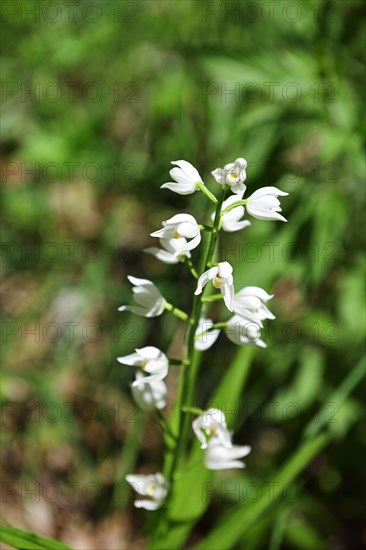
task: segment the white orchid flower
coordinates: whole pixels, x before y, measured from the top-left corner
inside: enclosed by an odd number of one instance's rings
[[[203,412],[203,414],[195,419],[192,423],[192,427],[197,437],[201,444],[201,449],[206,449],[211,441],[213,441],[217,444],[222,445],[227,448],[232,447],[231,436],[227,428],[225,415],[221,410],[214,408],[210,408]]]
[[[140,305],[138,306],[130,306],[124,305],[118,308],[119,311],[130,311],[136,314],[146,317],[155,317],[160,315],[164,312],[166,302],[154,284],[149,280],[137,278],[132,276],[127,276],[128,280],[133,284],[133,292],[135,301]]]
[[[136,403],[140,409],[146,412],[152,411],[158,409],[163,409],[166,405],[167,386],[162,380],[147,380],[148,377],[144,376],[141,371],[137,371],[135,375],[135,380],[138,384],[132,385],[132,394]]]
[[[169,182],[162,185],[161,188],[167,188],[179,194],[184,195],[191,194],[198,190],[200,185],[204,185],[201,178],[200,174],[192,164],[184,160],[172,161],[172,164],[178,166],[170,170],[170,175],[176,182]]]
[[[201,234],[200,229],[194,217],[189,214],[178,214],[165,221],[162,222],[163,228],[152,233],[151,234],[152,237],[157,237],[161,239],[167,239],[170,243],[173,239],[175,242],[174,246],[175,250],[174,254],[178,256],[196,248],[199,244],[201,240]]]
[[[234,445],[230,447],[226,447],[216,442],[215,440],[210,440],[204,456],[204,463],[207,468],[213,470],[224,470],[236,468],[244,468],[245,466],[244,462],[237,460],[248,455],[251,451],[251,446],[238,446]]]
[[[239,315],[235,315],[226,322],[226,326],[225,331],[228,338],[234,343],[238,345],[254,344],[258,346],[263,348],[267,347],[265,343],[261,339],[260,328],[261,328],[259,324],[243,317]]]
[[[143,372],[150,375],[143,378],[138,378],[133,382],[132,387],[142,385],[147,382],[151,382],[164,379],[167,376],[169,363],[166,355],[157,348],[152,346],[148,346],[134,351],[136,352],[129,355],[118,357],[117,360],[122,364],[141,368]]]
[[[161,473],[158,473],[149,475],[135,474],[131,474],[126,476],[127,481],[136,492],[140,495],[149,498],[143,499],[135,500],[133,505],[137,508],[143,508],[150,511],[154,511],[161,507],[166,497],[168,491],[169,485],[167,481]]]
[[[204,286],[212,279],[213,286],[217,289],[220,289],[220,291],[223,296],[225,304],[229,311],[233,311],[232,304],[234,294],[233,275],[232,277],[233,268],[227,261],[221,262],[216,266],[211,268],[205,272],[199,277],[196,292],[195,290],[195,295],[201,294]]]
[[[238,231],[252,224],[247,220],[240,220],[244,216],[245,210],[244,206],[239,205],[223,215],[221,219],[220,225],[223,230],[227,232],[233,232]],[[223,203],[221,210],[222,211],[236,202],[242,199],[244,192],[244,190],[237,195],[232,195],[227,199]],[[212,214],[211,219],[214,220],[215,214]]]
[[[211,173],[219,184],[226,184],[230,186],[232,192],[236,194],[240,193],[244,193],[246,189],[244,182],[246,178],[246,173],[247,161],[243,158],[238,158],[232,163],[226,164],[223,169],[217,168],[213,171]]]
[[[259,287],[251,286],[242,289],[234,295],[233,304],[233,311],[237,314],[257,324],[261,327],[263,327],[262,321],[266,319],[275,319],[275,316],[270,311],[265,304],[269,300],[274,297]]]
[[[177,264],[181,259],[185,257],[190,258],[191,256],[189,251],[184,252],[180,252],[179,247],[179,241],[182,239],[174,239],[176,238],[169,239],[165,238],[161,238],[160,243],[164,249],[160,249],[156,247],[151,247],[144,249],[144,252],[154,255],[157,259],[167,264]]]
[[[215,342],[219,336],[220,330],[216,329],[212,331],[208,331],[214,324],[212,320],[205,318],[201,318],[197,327],[195,335],[195,342],[194,346],[196,350],[204,351],[210,348]]]
[[[288,220],[278,213],[282,211],[279,200],[276,198],[279,196],[287,196],[288,192],[284,192],[273,186],[260,188],[256,191],[249,197],[248,197],[246,206],[249,213],[254,217],[261,220],[278,220],[286,222]]]

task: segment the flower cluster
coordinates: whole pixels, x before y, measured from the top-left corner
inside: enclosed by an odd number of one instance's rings
[[[246,456],[251,452],[251,447],[247,446],[237,446],[232,444],[231,435],[227,428],[225,416],[221,410],[213,408],[209,408],[193,421],[192,426],[195,433],[201,444],[201,448],[205,450],[204,461],[207,468],[214,470],[223,470],[235,468],[244,468],[245,464],[238,459]]]
[[[280,197],[288,194],[272,186],[259,189],[244,199],[247,161],[238,157],[235,161],[213,171],[212,175],[222,188],[221,199],[217,198],[206,186],[195,167],[183,160],[173,162],[174,167],[170,172],[172,181],[166,183],[161,187],[185,196],[200,191],[216,206],[210,218],[213,226],[200,225],[191,214],[180,213],[162,222],[162,228],[151,233],[151,237],[159,239],[160,247],[149,247],[144,250],[166,264],[186,263],[196,280],[193,312],[191,316],[169,303],[150,280],[128,276],[136,305],[122,305],[119,311],[129,311],[148,318],[158,316],[167,311],[188,323],[193,335],[192,348],[203,351],[214,345],[222,329],[231,341],[239,345],[255,344],[260,347],[266,347],[260,335],[264,320],[275,318],[265,304],[274,296],[255,286],[247,286],[236,292],[234,284],[233,268],[228,261],[213,262],[214,250],[210,249],[203,258],[204,271],[199,276],[191,258],[191,252],[200,245],[202,230],[211,233],[211,244],[215,245],[219,231],[234,232],[250,226],[251,222],[243,217],[246,213],[259,220],[286,220],[281,214]],[[135,378],[132,384],[132,394],[138,406],[145,411],[157,410],[161,421],[162,410],[166,405],[167,388],[164,380],[169,372],[169,365],[178,363],[169,359],[161,350],[152,346],[137,349],[132,354],[120,357],[118,361],[125,365],[136,367]],[[214,470],[241,468],[245,466],[241,459],[250,453],[250,447],[233,445],[232,436],[227,427],[224,412],[211,408],[201,413],[193,422],[192,426],[204,452],[204,462],[207,468]],[[152,475],[129,475],[125,478],[139,494],[146,498],[135,501],[135,506],[154,511],[162,506],[174,479],[174,471],[170,471],[169,483],[162,473]],[[226,321],[215,322],[207,316],[207,305],[214,300],[222,300],[231,315]],[[192,349],[188,345],[187,358],[181,363],[185,370],[190,367]],[[162,427],[169,424],[163,416]],[[180,413],[190,413],[182,407]],[[177,442],[179,433],[174,436]]]

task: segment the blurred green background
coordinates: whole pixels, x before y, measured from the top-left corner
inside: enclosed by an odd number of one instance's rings
[[[280,499],[262,522],[248,532],[237,548],[354,549],[366,543],[362,511],[364,423],[365,415],[362,387],[358,387],[341,407],[328,398],[362,357],[364,328],[364,180],[362,91],[364,71],[363,2],[359,1],[197,2],[188,0],[121,2],[3,2],[2,65],[2,310],[3,314],[1,399],[3,407],[2,475],[2,520],[63,540],[75,548],[144,548],[145,515],[132,509],[130,494],[122,479],[125,472],[160,470],[163,449],[160,428],[153,416],[144,419],[134,408],[129,389],[132,371],[116,363],[116,358],[144,345],[157,345],[174,357],[182,356],[182,324],[166,315],[151,321],[117,312],[117,307],[132,300],[126,274],[153,279],[169,300],[188,312],[195,284],[183,268],[161,264],[141,250],[156,243],[148,235],[175,212],[189,212],[206,224],[212,208],[203,196],[180,196],[158,188],[169,179],[170,160],[186,159],[195,165],[213,192],[219,191],[209,172],[243,155],[248,161],[247,195],[264,185],[274,185],[291,194],[281,202],[288,224],[256,221],[242,233],[226,234],[220,244],[222,256],[234,265],[236,287],[258,285],[275,294],[270,306],[278,318],[263,331],[268,350],[257,350],[242,401],[238,406],[236,443],[252,445],[244,480],[260,483],[272,474],[297,445],[304,428],[318,412],[335,434],[335,441],[302,473],[300,497]],[[223,337],[204,357],[197,405],[205,405],[237,349]],[[205,517],[196,525],[191,540],[198,541],[222,511],[234,504],[218,491]],[[169,375],[170,399],[174,403],[176,372]]]

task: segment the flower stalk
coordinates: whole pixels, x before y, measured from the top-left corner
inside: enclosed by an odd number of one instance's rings
[[[182,195],[195,194],[200,191],[216,206],[211,216],[212,225],[199,224],[191,214],[177,214],[162,223],[162,228],[150,234],[159,240],[161,248],[151,247],[144,250],[166,264],[185,263],[196,282],[190,315],[166,300],[150,280],[128,276],[136,304],[120,306],[119,311],[128,311],[148,318],[160,316],[166,311],[189,325],[184,359],[170,359],[158,348],[151,346],[136,349],[134,353],[118,358],[118,362],[135,368],[135,380],[132,384],[132,394],[140,409],[147,412],[155,411],[164,435],[166,450],[163,472],[149,475],[132,474],[125,477],[140,497],[134,506],[157,512],[152,523],[152,547],[156,549],[169,528],[168,505],[179,491],[178,479],[183,479],[196,457],[184,458],[189,442],[191,425],[204,451],[201,462],[211,471],[245,467],[241,459],[252,450],[249,446],[234,445],[222,411],[212,408],[205,411],[193,405],[202,352],[213,345],[223,330],[229,340],[238,345],[254,345],[265,348],[266,344],[259,338],[264,320],[275,318],[265,304],[273,296],[257,286],[248,286],[235,293],[233,269],[229,262],[214,258],[220,231],[233,232],[249,227],[251,222],[243,218],[246,211],[256,219],[286,221],[281,212],[279,197],[288,194],[274,187],[263,187],[244,200],[247,161],[241,157],[211,173],[222,189],[219,198],[209,191],[198,172],[189,162],[182,160],[174,161],[170,174],[173,181],[165,183],[162,187]],[[179,388],[173,413],[169,418],[162,412],[167,403],[168,388],[164,381],[171,366],[180,366]],[[221,300],[220,310],[225,307],[231,314],[230,319],[214,321],[207,316],[208,305]],[[203,250],[199,271],[192,262],[191,253],[201,244],[201,231],[209,233],[208,246]],[[196,416],[192,423],[191,414]]]

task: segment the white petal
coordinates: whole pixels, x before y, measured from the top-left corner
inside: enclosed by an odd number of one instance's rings
[[[229,311],[233,311],[233,306],[234,288],[232,284],[224,284],[220,289],[222,296],[223,294],[224,301],[226,306]]]
[[[282,191],[279,189],[273,186],[268,186],[259,189],[254,192],[251,196],[252,198],[254,197],[256,198],[261,197],[267,195],[283,196],[287,196],[289,194],[286,192]]]
[[[192,240],[187,243],[184,249],[185,251],[192,250],[198,246],[200,244],[201,240],[201,235],[199,232]]]
[[[225,221],[224,219],[224,223],[222,225],[222,229],[227,232],[235,232],[245,228],[251,225],[251,222],[246,220],[240,221]]]
[[[215,179],[218,183],[223,184],[226,182],[226,175],[224,170],[220,168],[218,168],[211,172],[211,173]]]
[[[117,359],[118,362],[124,364],[124,365],[135,366],[140,366],[140,365],[142,361],[141,356],[137,353],[133,353],[128,355],[119,357]]]
[[[167,229],[163,228],[158,230],[151,233],[150,232],[150,236],[160,238],[164,237],[166,234],[166,230]]]
[[[172,191],[181,195],[186,195],[191,194],[197,191],[196,186],[190,183],[178,183],[168,182],[159,187],[162,189],[168,189]]]
[[[150,247],[145,249],[144,248],[144,252],[151,254],[164,263],[169,264],[175,264],[179,262],[179,258],[173,254],[165,250],[159,249],[155,247]]]
[[[138,500],[134,501],[134,506],[137,508],[143,508],[150,511],[154,511],[161,507],[162,503],[162,502],[157,501],[153,500],[149,500],[145,499],[147,500]]]
[[[229,262],[225,261],[223,262],[219,262],[218,267],[220,277],[224,278],[225,279],[229,278],[232,275],[233,269]]]
[[[167,224],[178,224],[183,222],[187,222],[191,224],[197,225],[197,223],[195,219],[192,215],[183,213],[174,216],[165,222]]]
[[[156,359],[161,356],[165,355],[157,348],[153,346],[147,346],[143,348],[136,349],[136,351],[139,355],[145,359]]]
[[[217,267],[212,267],[201,275],[198,280],[197,284],[197,288],[194,294],[197,295],[201,294],[204,286],[211,280],[215,277],[219,270],[219,268]]]
[[[205,332],[214,325],[213,320],[201,318],[196,331],[196,336],[200,336],[195,340],[194,348],[200,351],[204,351],[210,348],[215,342],[220,334],[219,328],[209,332]]]
[[[193,239],[196,235],[200,233],[197,223],[196,225],[188,222],[183,222],[177,225],[177,232],[184,237],[188,239]]]
[[[117,309],[120,311],[128,311],[138,315],[146,317],[150,317],[152,315],[148,315],[149,311],[145,308],[136,306],[122,306]]]
[[[238,291],[237,295],[238,297],[252,295],[257,296],[260,300],[267,301],[273,298],[273,293],[272,295],[268,294],[265,290],[259,287],[253,286],[247,286],[249,287],[245,287],[239,291]]]
[[[198,181],[202,182],[202,180],[199,173],[195,167],[190,163],[187,161],[183,160],[180,160],[176,161],[172,161],[172,163],[171,164],[179,166],[186,175],[192,180],[196,182]]]
[[[154,286],[152,282],[150,280],[142,279],[128,275],[127,278],[131,283],[132,284],[136,286],[141,285],[143,285]]]

